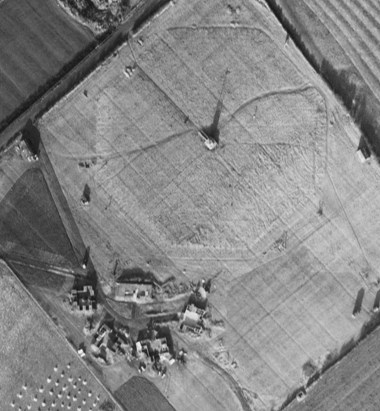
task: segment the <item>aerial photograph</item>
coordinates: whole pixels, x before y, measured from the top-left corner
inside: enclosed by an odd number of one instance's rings
[[[0,411],[380,411],[380,211],[380,51],[380,0],[0,0]]]

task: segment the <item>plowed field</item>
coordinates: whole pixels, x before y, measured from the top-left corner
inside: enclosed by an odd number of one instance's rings
[[[129,381],[124,384],[117,390],[115,394],[117,398],[123,405],[127,411],[137,410],[142,411],[175,411],[175,410],[153,383],[142,377],[132,377]]]
[[[15,1],[6,0],[0,3],[0,78],[1,89],[0,98],[0,127],[5,124],[7,118],[38,94],[74,59],[76,55],[84,50],[95,39],[89,30],[82,27],[59,8],[56,1],[22,0]]]

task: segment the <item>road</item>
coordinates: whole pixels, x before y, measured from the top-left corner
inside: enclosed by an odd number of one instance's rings
[[[68,268],[61,266],[56,266],[49,263],[38,260],[35,260],[18,255],[14,255],[2,253],[0,253],[0,258],[7,262],[11,264],[13,263],[27,267],[45,271],[49,273],[63,276],[73,278],[78,275],[83,277],[86,275],[86,271],[81,268]]]
[[[24,127],[29,119],[34,121],[44,113],[78,84],[89,74],[96,68],[98,64],[111,54],[121,44],[127,39],[136,22],[140,24],[144,17],[148,17],[152,12],[166,2],[162,0],[140,0],[131,10],[127,16],[125,22],[119,26],[103,40],[70,70],[64,75],[49,89],[9,124],[5,128],[0,131],[0,152],[12,137]]]

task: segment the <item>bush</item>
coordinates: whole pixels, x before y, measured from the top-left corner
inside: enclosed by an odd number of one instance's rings
[[[115,409],[115,404],[110,400],[105,400],[100,406],[100,410],[103,411],[114,411]]]

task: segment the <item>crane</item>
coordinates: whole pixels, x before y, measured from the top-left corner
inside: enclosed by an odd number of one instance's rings
[[[208,127],[199,130],[199,134],[204,141],[205,146],[210,150],[214,150],[217,146],[219,142],[219,131],[218,127],[221,113],[223,106],[223,101],[225,92],[225,88],[227,76],[230,72],[227,68],[224,74],[223,82],[219,98],[217,103],[213,120],[212,124]]]

